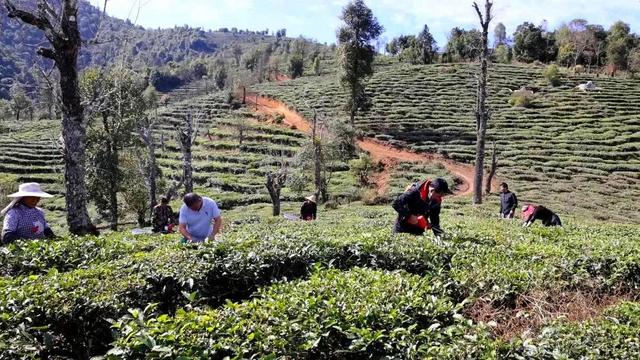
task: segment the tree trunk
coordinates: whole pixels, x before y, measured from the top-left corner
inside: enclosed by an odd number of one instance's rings
[[[184,165],[183,174],[185,189],[185,193],[189,193],[193,192],[193,178],[192,157],[191,146],[189,146],[184,153]]]
[[[247,87],[243,86],[243,93],[242,104],[245,105],[246,103],[246,88]]]
[[[117,144],[112,131],[109,125],[108,113],[104,112],[102,114],[103,127],[106,134],[104,148],[107,155],[108,162],[105,166],[105,170],[107,170],[107,178],[109,198],[108,199],[108,208],[110,216],[110,230],[117,231],[118,215],[118,207],[117,196],[119,180],[118,177],[118,165],[119,160],[118,155]]]
[[[117,229],[118,217],[118,201],[117,196],[119,180],[118,171],[119,166],[118,153],[117,149],[114,143],[108,145],[112,147],[108,150],[111,161],[109,165],[110,173],[108,177],[109,189],[109,211],[111,216],[111,220],[110,229],[114,231],[118,230]]]
[[[65,196],[67,211],[67,222],[71,233],[78,235],[83,235],[94,232],[94,227],[90,220],[87,209],[87,192],[85,184],[86,123],[83,110],[81,105],[78,87],[78,79],[76,66],[77,48],[64,59],[58,62],[58,68],[60,72],[60,84],[62,96],[63,126],[65,173]]]
[[[60,14],[52,25],[51,19],[40,11],[32,13],[19,9],[9,0],[4,0],[9,18],[18,18],[24,23],[34,26],[42,31],[53,48],[39,48],[37,52],[41,56],[54,61],[60,74],[60,82],[63,118],[62,122],[64,145],[65,175],[65,196],[67,212],[67,223],[72,234],[83,235],[96,232],[95,227],[91,224],[87,210],[87,194],[85,182],[85,175],[86,125],[83,108],[81,104],[78,83],[77,59],[82,42],[78,28],[78,0],[64,0],[60,2]]]
[[[20,110],[16,110],[16,121],[19,122],[20,120]]]
[[[280,201],[281,186],[278,174],[268,173],[267,175],[266,186],[270,196],[272,204],[272,216],[280,216],[281,199]]]
[[[482,47],[480,70],[478,79],[477,102],[475,114],[477,129],[475,172],[473,190],[473,204],[482,204],[482,187],[484,172],[484,160],[486,136],[487,124],[489,116],[489,111],[486,105],[487,95],[487,79],[489,50],[488,47],[488,31],[490,23],[492,19],[491,15],[492,1],[486,0],[485,5],[485,12],[484,17],[476,2],[474,6],[479,17],[482,28]]]
[[[272,202],[272,215],[275,217],[280,215],[281,208],[280,191],[278,190],[276,191],[269,191]]]
[[[148,156],[149,156],[148,182],[149,190],[149,202],[150,206],[149,209],[153,209],[153,208],[157,203],[156,192],[157,194],[157,167],[155,151],[155,145],[152,138],[151,141],[147,146],[149,152]]]
[[[314,150],[314,166],[315,194],[317,200],[321,203],[328,201],[328,195],[327,191],[326,182],[323,177],[322,168],[323,164],[322,145],[321,140],[317,134],[317,115],[314,109],[313,125],[312,134],[312,142]]]
[[[495,141],[493,145],[492,156],[492,160],[490,170],[488,175],[486,184],[485,189],[485,193],[490,195],[491,191],[491,187],[493,179],[497,170],[498,162],[496,147]]]

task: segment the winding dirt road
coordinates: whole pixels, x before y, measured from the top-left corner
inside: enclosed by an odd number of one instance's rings
[[[374,180],[378,186],[378,194],[385,194],[388,190],[392,170],[401,162],[409,162],[429,164],[440,164],[460,180],[454,191],[454,195],[461,196],[472,194],[473,190],[474,167],[469,164],[459,163],[436,154],[418,153],[403,149],[399,149],[391,146],[385,142],[370,138],[365,138],[357,142],[358,147],[369,153],[373,160],[382,162],[385,166],[383,171],[374,176]],[[309,135],[312,131],[311,122],[298,112],[290,110],[285,103],[266,97],[254,94],[247,94],[246,98],[249,108],[258,113],[272,118],[281,113],[284,117],[283,123],[288,127],[293,127]],[[494,178],[494,184],[500,182]]]

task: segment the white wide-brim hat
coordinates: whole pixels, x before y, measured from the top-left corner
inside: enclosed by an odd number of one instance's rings
[[[36,197],[43,198],[50,198],[54,196],[47,193],[42,190],[39,183],[25,183],[20,185],[19,186],[19,191],[15,193],[8,195],[9,198]]]
[[[305,199],[315,203],[316,201],[316,196],[314,195],[310,195],[312,196],[305,197]]]

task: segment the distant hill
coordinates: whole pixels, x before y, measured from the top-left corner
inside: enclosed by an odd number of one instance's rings
[[[236,43],[249,44],[265,42],[275,42],[276,38],[268,35],[266,31],[231,30],[209,31],[185,26],[166,29],[147,29],[133,24],[128,20],[123,20],[108,16],[103,17],[101,10],[84,1],[80,1],[79,22],[81,35],[84,40],[98,39],[98,44],[83,46],[79,59],[79,68],[114,64],[124,55],[128,64],[139,69],[160,67],[174,62],[178,63],[218,53]],[[0,5],[0,98],[8,98],[10,88],[15,81],[26,85],[28,91],[33,92],[35,83],[34,74],[37,70],[37,66],[51,64],[36,54],[37,48],[48,44],[40,31],[31,26],[26,26],[16,20],[8,18],[6,8]]]

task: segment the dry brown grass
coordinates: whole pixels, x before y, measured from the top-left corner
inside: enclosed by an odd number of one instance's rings
[[[489,324],[494,335],[504,340],[508,340],[521,336],[533,336],[544,326],[557,319],[565,319],[572,322],[580,322],[601,316],[604,310],[609,307],[625,301],[637,299],[638,295],[622,291],[611,294],[597,294],[592,292],[574,291],[545,291],[539,290],[527,294],[519,295],[515,302],[516,306],[512,308],[508,307],[495,307],[490,301],[480,298],[465,311],[466,315],[475,321]]]

